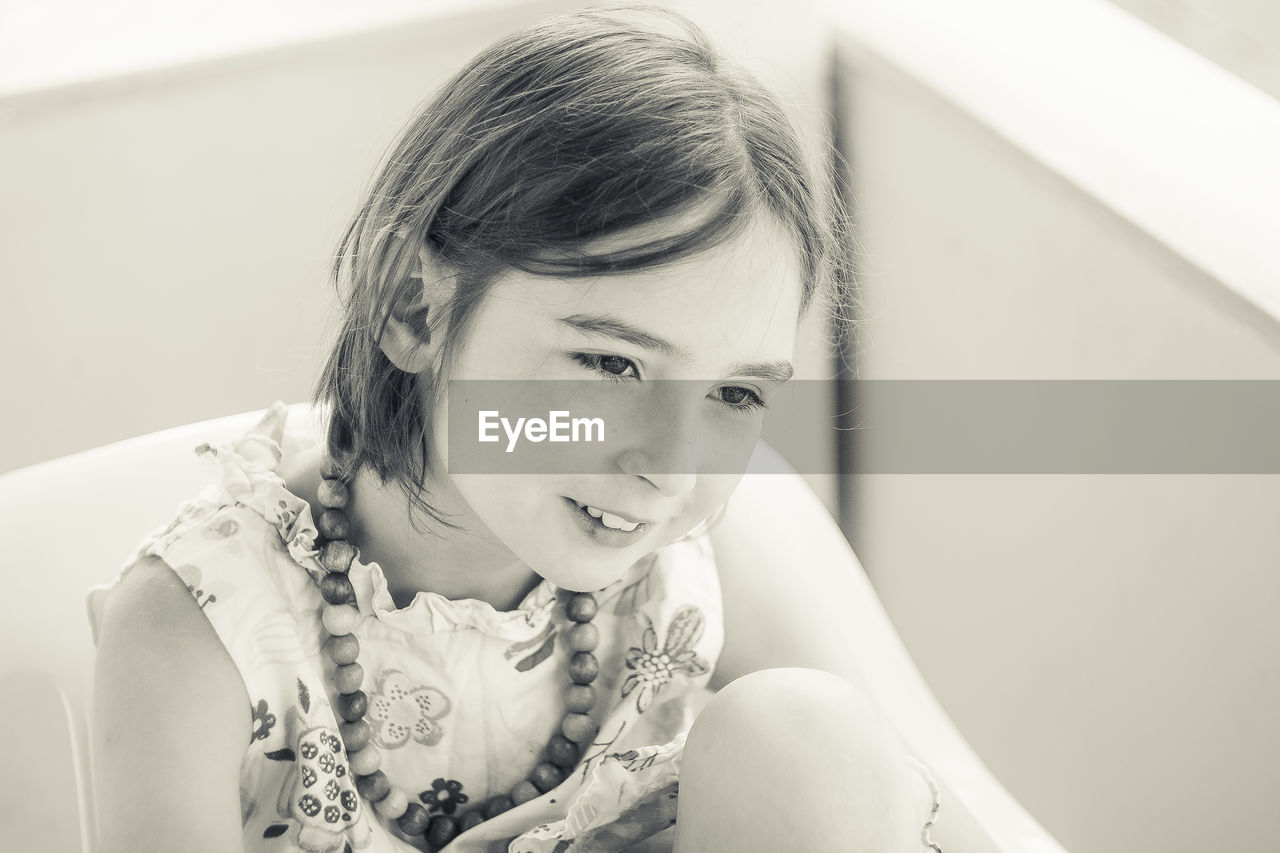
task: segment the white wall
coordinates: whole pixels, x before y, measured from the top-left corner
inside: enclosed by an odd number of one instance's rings
[[[1273,849],[1270,827],[1280,786],[1280,663],[1280,601],[1279,476],[876,475],[859,478],[846,526],[884,603],[929,684],[977,752],[1017,798],[1070,850],[1111,853]],[[842,102],[864,246],[864,326],[859,333],[859,375],[865,379],[1280,378],[1280,326],[1198,269],[917,79],[864,52],[850,55]]]

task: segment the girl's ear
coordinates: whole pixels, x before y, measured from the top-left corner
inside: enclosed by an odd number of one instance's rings
[[[421,373],[429,368],[438,348],[431,346],[432,334],[428,321],[434,296],[436,310],[440,309],[448,297],[444,284],[434,273],[434,266],[424,248],[419,252],[420,264],[418,271],[413,274],[405,293],[395,304],[379,342],[381,350],[397,368],[408,373]]]
[[[421,373],[429,367],[434,350],[430,345],[430,333],[425,324],[412,326],[394,313],[389,319],[378,343],[384,354],[399,370],[409,373]],[[422,306],[421,313],[425,316],[428,306]]]

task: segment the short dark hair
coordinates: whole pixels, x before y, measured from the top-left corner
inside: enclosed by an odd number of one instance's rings
[[[449,353],[495,280],[506,270],[569,277],[652,268],[726,242],[762,213],[771,215],[794,238],[803,279],[803,305],[841,289],[841,246],[791,123],[777,98],[750,73],[723,60],[692,21],[655,6],[584,10],[551,18],[501,40],[478,55],[425,104],[395,144],[340,242],[332,272],[347,312],[317,388],[316,401],[329,408],[327,449],[346,476],[368,464],[384,481],[398,479],[415,505],[441,522],[421,489],[428,463],[428,409],[440,398],[442,378],[409,374],[394,367],[377,345],[391,315],[427,335],[442,322],[458,334],[444,345]],[[600,239],[640,225],[670,219],[696,209],[709,211],[681,231],[602,253],[590,249]],[[425,251],[456,283],[449,305],[403,313],[419,291],[420,253]]]

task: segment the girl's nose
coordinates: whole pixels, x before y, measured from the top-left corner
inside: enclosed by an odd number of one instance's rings
[[[692,490],[697,480],[698,460],[698,404],[701,398],[693,399],[682,382],[664,384],[656,383],[652,386],[645,410],[632,412],[630,420],[634,427],[617,459],[618,468],[625,473],[646,479],[666,497],[678,497]]]
[[[697,480],[696,460],[692,451],[692,445],[686,445],[689,452],[685,454],[662,454],[666,458],[657,457],[640,448],[633,448],[625,451],[619,455],[618,466],[624,473],[640,477],[648,481],[665,497],[679,497],[693,490]]]
[[[696,483],[696,460],[691,443],[686,445],[687,453],[670,453],[654,454],[643,448],[631,448],[621,453],[618,458],[618,466],[624,473],[640,477],[648,481],[665,497],[679,497],[691,491]]]

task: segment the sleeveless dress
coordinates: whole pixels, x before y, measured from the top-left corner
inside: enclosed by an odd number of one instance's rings
[[[287,406],[277,402],[254,429],[234,442],[197,447],[217,478],[169,524],[146,538],[126,567],[145,554],[159,556],[180,576],[233,659],[250,697],[251,722],[239,778],[245,851],[306,851],[310,853],[387,853],[427,849],[421,836],[412,842],[358,795],[338,732],[331,664],[322,652],[317,534],[309,503],[287,490],[277,472],[284,443],[317,441],[308,431],[285,438]],[[494,796],[507,794],[542,760],[542,750],[563,719],[567,661],[565,593],[544,579],[513,611],[501,612],[479,599],[453,600],[423,591],[405,608],[396,608],[380,566],[357,559],[349,570],[361,618],[357,628],[370,726],[388,778],[432,813],[459,817]],[[723,643],[721,598],[712,551],[704,529],[660,549],[597,594],[600,674],[595,682],[598,733],[561,785],[458,836],[444,850],[450,853],[616,851],[673,825],[684,737],[709,693],[706,686]],[[95,632],[104,603],[120,580],[89,592],[90,619]]]

